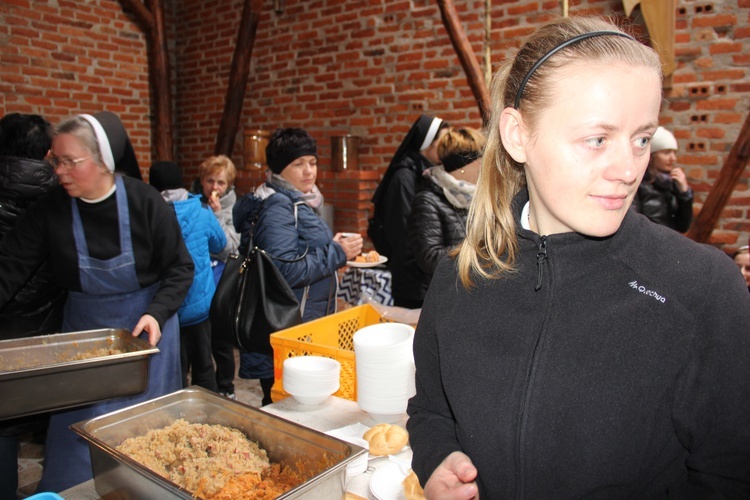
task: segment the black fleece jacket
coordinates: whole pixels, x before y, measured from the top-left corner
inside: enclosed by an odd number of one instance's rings
[[[453,261],[445,258],[435,271],[414,340],[417,394],[409,401],[407,425],[414,454],[412,465],[423,485],[447,454],[460,449],[477,465],[481,498],[749,498],[750,486],[750,302],[744,282],[730,259],[714,248],[698,244],[631,211],[612,237],[596,239],[570,232],[541,238],[531,231],[519,230],[519,254],[515,272],[502,279],[480,282],[470,291],[460,285]],[[528,196],[522,193],[516,203],[518,212]]]

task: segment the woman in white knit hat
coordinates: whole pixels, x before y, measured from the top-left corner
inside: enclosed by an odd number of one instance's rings
[[[676,151],[678,147],[676,139],[672,133],[660,126],[652,137],[651,144],[651,158],[648,168],[632,205],[633,209],[649,218],[653,222],[663,225],[684,233],[689,229],[692,219],[693,190],[688,185],[686,175],[682,168],[676,166]]]

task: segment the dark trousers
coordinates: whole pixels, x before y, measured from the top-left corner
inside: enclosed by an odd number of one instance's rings
[[[15,500],[18,483],[18,435],[0,435],[0,500]]]
[[[220,393],[226,393],[231,394],[235,392],[234,382],[236,368],[235,364],[234,349],[233,345],[214,334],[211,340],[212,351],[216,367],[215,379]]]
[[[21,436],[26,433],[42,436],[49,419],[49,414],[41,414],[7,420],[0,422],[0,500],[15,500],[18,486],[18,447]]]
[[[211,324],[207,318],[205,321],[192,325],[180,327],[182,381],[183,387],[187,387],[187,373],[191,371],[191,384],[200,386],[217,393],[217,387],[212,357],[211,338]]]

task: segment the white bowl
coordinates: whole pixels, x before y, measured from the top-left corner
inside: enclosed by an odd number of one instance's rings
[[[283,365],[283,370],[308,377],[321,378],[326,378],[333,377],[338,378],[340,371],[340,362],[333,359],[321,356],[296,356],[284,360]]]
[[[358,330],[353,336],[353,343],[356,351],[363,348],[377,355],[384,354],[392,354],[401,349],[411,352],[411,347],[415,330],[412,326],[401,323],[381,323],[364,327]]]
[[[367,412],[370,417],[377,423],[391,423],[391,424],[399,422],[403,418],[405,414],[404,412],[400,413],[392,414],[379,414]]]
[[[317,395],[309,396],[311,395],[300,395],[290,394],[300,404],[309,406],[322,404],[330,398],[331,394]]]

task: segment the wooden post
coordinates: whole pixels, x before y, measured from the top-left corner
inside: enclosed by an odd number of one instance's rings
[[[153,93],[155,116],[155,141],[156,159],[163,161],[174,161],[172,130],[171,93],[168,60],[168,52],[164,19],[163,6],[160,0],[147,0],[147,6],[138,0],[120,0],[124,7],[132,11],[137,21],[147,38],[149,76]]]
[[[463,30],[452,0],[437,0],[441,13],[442,19],[450,38],[452,44],[458,56],[466,75],[470,87],[478,104],[480,114],[484,123],[488,123],[491,106],[490,96],[480,68],[472,48]]]
[[[149,0],[154,18],[154,23],[151,32],[151,46],[153,50],[151,61],[152,86],[155,92],[155,101],[154,105],[156,113],[155,133],[156,159],[160,161],[174,161],[171,96],[171,89],[168,56],[168,49],[162,0]]]
[[[235,139],[239,126],[244,100],[253,46],[262,7],[262,0],[245,0],[235,50],[233,57],[224,109],[218,132],[214,155],[224,154],[231,157]]]
[[[687,236],[698,242],[707,242],[720,216],[750,158],[750,113],[746,119],[740,134],[724,164],[714,185],[709,193],[701,210],[693,222]]]

